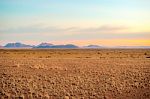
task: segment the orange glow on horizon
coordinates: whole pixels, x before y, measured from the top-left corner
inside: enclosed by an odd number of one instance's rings
[[[93,45],[108,46],[150,46],[150,39],[93,39],[89,40],[70,40],[54,41],[42,41],[45,42],[55,44],[57,45],[62,44],[74,44],[80,46]],[[38,42],[36,41],[22,41],[22,43],[29,44],[38,45],[39,43],[43,43],[39,41]]]

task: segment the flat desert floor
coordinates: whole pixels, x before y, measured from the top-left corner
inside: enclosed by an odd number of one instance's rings
[[[9,98],[18,99],[150,99],[150,49],[42,49],[1,49],[0,52],[0,97],[5,99]]]

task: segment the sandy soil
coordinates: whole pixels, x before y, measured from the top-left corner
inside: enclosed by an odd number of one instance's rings
[[[0,98],[12,98],[17,99],[15,98],[24,99],[57,99],[150,99],[150,50],[146,49],[132,49],[128,50],[118,49],[70,49],[62,49],[40,50],[35,49],[33,50],[27,50],[1,49],[0,52]]]

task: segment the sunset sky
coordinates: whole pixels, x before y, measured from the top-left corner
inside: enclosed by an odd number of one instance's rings
[[[150,46],[150,0],[0,0],[0,45],[3,45],[9,42],[20,42],[28,44],[37,44],[43,42],[58,44],[68,44],[72,43],[80,46],[92,44],[95,44],[107,46]]]

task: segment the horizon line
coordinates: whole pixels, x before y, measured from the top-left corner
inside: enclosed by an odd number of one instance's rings
[[[79,47],[85,47],[90,45],[95,46],[104,47],[150,47],[150,45],[112,45],[110,46],[110,45],[96,44],[92,44],[80,45],[72,43],[56,44],[54,43],[43,42],[36,44],[27,43],[19,42],[7,42],[9,43],[1,44],[0,45],[1,46],[3,47],[10,43],[15,43],[13,44],[17,43],[26,44],[24,45],[38,46],[38,45],[43,43],[52,44],[55,46],[56,45],[66,45],[70,44],[75,45]]]

